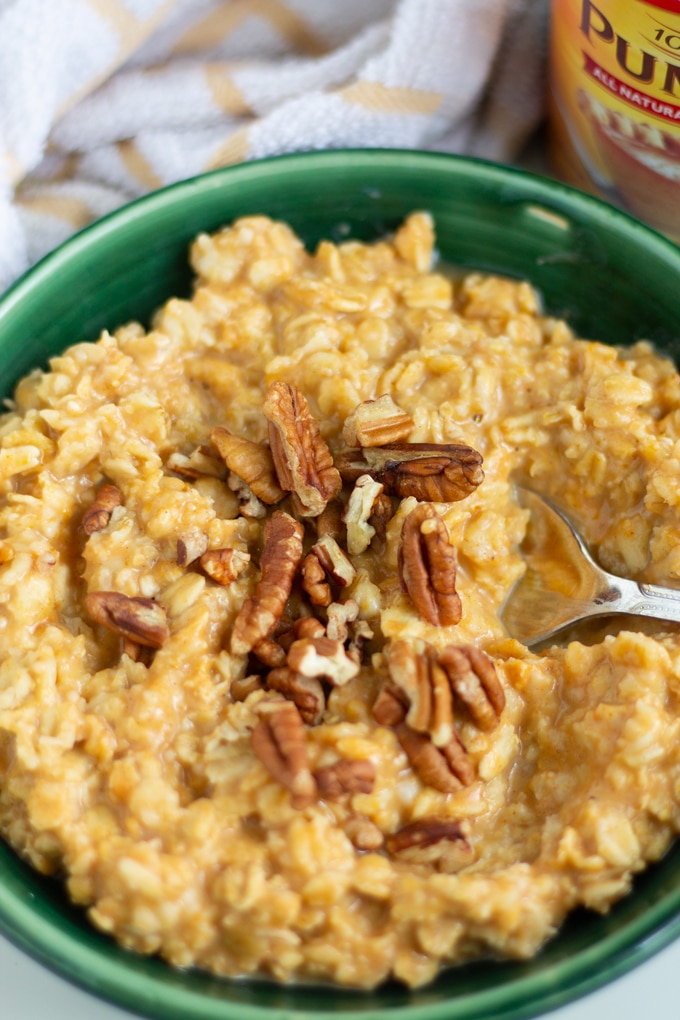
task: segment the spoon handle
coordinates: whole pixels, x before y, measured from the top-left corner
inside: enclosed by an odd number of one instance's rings
[[[616,586],[619,590],[620,597],[611,604],[611,608],[616,611],[671,621],[680,622],[680,590],[626,580],[616,578]]]

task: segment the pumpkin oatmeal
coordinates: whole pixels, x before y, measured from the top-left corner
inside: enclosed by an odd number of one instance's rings
[[[147,332],[136,323],[71,348],[21,382],[0,423],[0,825],[4,838],[39,871],[59,877],[96,926],[131,949],[228,976],[259,973],[369,987],[392,975],[411,986],[428,982],[441,966],[481,956],[531,957],[579,904],[603,912],[629,891],[634,874],[665,853],[680,826],[680,631],[672,626],[638,620],[636,630],[601,629],[535,654],[505,634],[498,611],[524,568],[519,550],[529,517],[514,498],[513,482],[526,480],[569,512],[604,568],[652,583],[680,583],[680,380],[672,364],[643,342],[621,349],[576,338],[565,323],[545,316],[529,284],[472,274],[453,280],[434,266],[432,220],[417,212],[388,241],[323,243],[310,255],[288,227],[259,216],[247,218],[193,243],[194,297],[166,303]]]

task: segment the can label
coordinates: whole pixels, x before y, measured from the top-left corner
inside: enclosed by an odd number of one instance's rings
[[[680,241],[680,0],[552,0],[550,67],[550,152],[552,168],[558,176],[618,204],[655,227]]]

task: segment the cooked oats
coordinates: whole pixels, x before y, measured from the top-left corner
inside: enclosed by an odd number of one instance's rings
[[[605,568],[653,583],[680,584],[680,376],[644,341],[622,349],[576,338],[565,323],[544,315],[530,285],[476,274],[455,278],[433,265],[434,230],[428,215],[416,212],[389,241],[322,245],[310,255],[287,226],[262,217],[248,217],[193,244],[194,296],[165,304],[147,333],[136,323],[71,348],[22,381],[0,425],[0,761],[0,826],[5,839],[40,872],[59,877],[95,925],[129,948],[224,975],[267,973],[281,980],[322,979],[368,988],[391,975],[413,986],[429,981],[441,966],[480,956],[531,957],[578,904],[603,912],[630,890],[634,874],[665,853],[680,826],[680,632],[672,626],[641,621],[638,631],[591,629],[585,638],[534,654],[505,634],[497,612],[524,566],[518,549],[529,517],[513,497],[513,479],[523,478],[566,508]],[[261,586],[262,528],[277,513],[302,520],[305,555],[324,533],[346,550],[343,517],[353,482],[305,515],[289,496],[274,510],[225,465],[210,438],[215,429],[265,445],[264,396],[274,382],[301,396],[320,429],[314,456],[341,455],[343,426],[364,402],[383,397],[409,425],[408,443],[471,447],[483,456],[484,480],[456,502],[433,502],[412,550],[426,588],[440,576],[427,565],[447,541],[456,550],[460,623],[439,627],[424,620],[400,582],[401,532],[418,499],[380,496],[381,527],[373,527],[367,502],[347,582],[318,555],[317,580],[329,589],[330,608],[310,603],[297,575],[283,610],[275,573]],[[454,698],[455,747],[432,742],[421,698],[441,694],[443,650],[473,646],[470,698],[485,698],[481,681],[494,669],[505,703],[483,730]],[[230,653],[234,621],[258,607],[266,586],[275,621],[249,655]],[[96,621],[86,611],[86,596],[99,592],[129,597],[115,602],[136,617],[131,635]],[[428,665],[394,683],[389,676],[389,647],[404,638]],[[148,605],[167,622],[168,636],[157,649],[145,645]],[[289,662],[322,663],[310,678],[284,664],[267,686],[268,662]],[[311,698],[321,721],[301,724],[297,707]],[[200,564],[238,562],[221,580]],[[83,516],[104,504],[95,528],[82,527]],[[97,499],[102,485],[114,486],[121,500]],[[315,485],[302,430],[303,466]],[[323,622],[321,632],[303,624],[312,615]]]

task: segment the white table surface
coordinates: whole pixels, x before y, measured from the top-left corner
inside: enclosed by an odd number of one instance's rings
[[[131,1020],[135,1015],[99,1000],[64,981],[33,961],[0,936],[0,1020]],[[549,1014],[551,1020],[653,1020],[680,1020],[680,940],[617,981],[580,1000]]]

